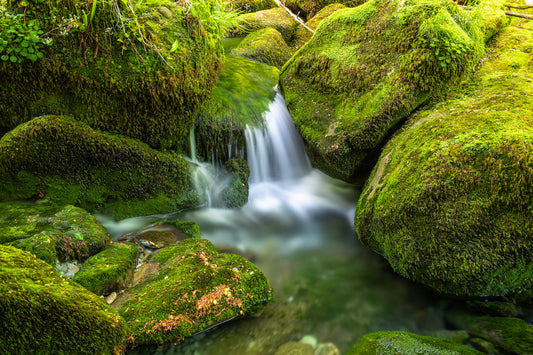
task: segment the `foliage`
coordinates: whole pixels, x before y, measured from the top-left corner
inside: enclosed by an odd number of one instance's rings
[[[44,46],[53,44],[52,39],[42,38],[43,32],[35,20],[31,20],[26,23],[23,20],[23,14],[12,14],[4,11],[0,15],[0,59],[4,61],[10,61],[14,63],[22,62],[26,59],[34,61],[45,56],[41,50]]]
[[[229,29],[229,35],[241,37],[264,28],[273,28],[280,32],[287,45],[291,43],[294,37],[298,22],[282,8],[277,7],[270,9],[264,10],[253,13],[248,13],[238,16],[236,20],[238,25]]]

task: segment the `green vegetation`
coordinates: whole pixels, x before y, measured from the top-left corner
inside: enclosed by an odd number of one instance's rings
[[[322,10],[328,6],[333,5],[337,6],[341,4],[334,0],[287,0],[283,2],[291,11],[301,17],[305,20],[309,20],[316,15]],[[352,0],[354,1],[342,2],[345,6],[353,7],[358,6],[364,3],[366,0]]]
[[[49,265],[27,253],[12,247],[0,245],[0,331],[2,339],[0,343],[0,353],[5,354],[25,353],[68,354],[74,352],[82,354],[109,353],[115,347],[123,345],[127,333],[125,321],[100,298],[56,273]]]
[[[313,37],[284,66],[280,79],[288,107],[295,123],[307,144],[308,153],[315,166],[332,176],[351,181],[373,164],[374,157],[389,136],[406,117],[429,98],[441,94],[471,71],[482,57],[486,38],[504,23],[505,15],[492,0],[483,1],[475,7],[466,9],[449,0],[422,0],[392,1],[371,0],[358,7],[338,10],[319,25]]]
[[[44,198],[48,202],[58,204],[74,204],[90,211],[100,211],[119,217],[167,212],[195,205],[198,201],[189,181],[189,165],[180,155],[157,151],[138,141],[101,132],[71,118],[58,116],[42,116],[22,125],[0,138],[0,200],[19,200],[37,198]]]
[[[187,221],[183,221],[175,220],[174,224],[178,230],[186,235],[191,238],[201,238],[201,233],[198,224],[194,222]]]
[[[127,301],[122,304],[119,311],[132,329],[132,333],[128,339],[130,345],[153,343],[180,342],[186,337],[225,321],[258,312],[271,298],[271,290],[265,277],[259,269],[240,256],[218,253],[209,241],[200,239],[188,239],[159,251],[148,264],[156,269],[149,281],[130,290],[126,296]]]
[[[531,53],[533,46],[532,24],[526,24],[526,28],[508,27],[494,40],[490,54],[471,81],[464,83],[448,101],[414,114],[407,125],[385,148],[360,197],[356,213],[355,224],[361,241],[384,255],[395,270],[406,277],[432,287],[439,291],[457,295],[500,295],[526,291],[533,287],[533,194],[531,189],[533,178],[533,125],[531,88],[533,57]]]
[[[232,36],[245,36],[248,34],[264,28],[271,28],[275,29],[280,33],[287,44],[292,42],[298,23],[296,20],[283,9],[279,7],[241,15],[236,19],[238,26],[229,29],[229,34]]]
[[[0,20],[0,32],[2,35],[0,39],[0,53],[3,53],[0,58],[3,61],[10,61],[14,63],[21,62],[28,59],[32,61],[36,61],[44,56],[42,49],[47,45],[51,45],[52,41],[39,37],[45,33],[39,27],[35,20],[31,20],[25,23],[23,14],[18,14],[4,13]]]
[[[104,249],[111,241],[105,229],[97,222],[95,218],[82,209],[72,206],[56,207],[9,203],[0,203],[0,244],[8,244],[30,252],[55,267],[56,259],[63,261],[75,260],[82,261]]]
[[[130,243],[113,243],[104,250],[86,260],[79,272],[76,273],[73,280],[83,286],[90,291],[98,295],[107,295],[112,292],[121,290],[124,286],[125,282],[132,276],[134,267],[135,267],[138,254],[138,249],[137,245]]]
[[[483,353],[461,344],[447,339],[434,337],[416,335],[411,333],[395,331],[384,331],[380,332],[372,333],[363,336],[346,355],[394,355],[396,354],[409,355],[474,355]]]
[[[283,65],[290,57],[291,53],[289,48],[278,31],[272,28],[265,28],[254,32],[245,37],[241,43],[236,48],[231,51],[232,54],[256,60],[263,63],[276,67],[280,70]]]
[[[338,10],[343,9],[347,7],[339,3],[335,3],[326,6],[323,8],[315,15],[305,23],[307,27],[311,28],[312,30],[316,30],[318,26],[324,19],[332,14]],[[304,44],[312,37],[313,33],[303,26],[299,25],[296,32],[292,47],[298,49]]]
[[[226,191],[224,198],[223,196],[225,206],[232,208],[233,207],[240,207],[248,202],[249,187],[248,182],[250,170],[245,160],[237,158],[229,159],[225,164],[226,169],[233,177],[231,188]]]
[[[229,10],[238,11],[242,13],[251,13],[272,8],[273,8],[278,6],[274,0],[231,0],[226,3],[226,6]]]

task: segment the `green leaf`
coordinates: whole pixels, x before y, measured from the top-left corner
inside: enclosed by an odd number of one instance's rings
[[[177,50],[177,49],[179,45],[179,43],[177,39],[176,42],[175,40],[171,48],[170,53],[171,53]]]
[[[18,58],[15,56],[13,55],[9,57],[10,61],[14,63],[18,61]]]
[[[7,61],[9,58],[9,56],[7,55],[2,55],[1,58],[3,61]]]
[[[38,58],[43,58],[44,54],[41,52],[37,52],[36,55]]]

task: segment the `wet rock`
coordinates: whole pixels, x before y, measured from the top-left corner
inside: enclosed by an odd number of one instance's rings
[[[316,348],[314,352],[314,355],[341,355],[340,351],[339,350],[333,343],[320,343]]]
[[[289,342],[285,344],[284,344],[278,348],[278,349],[275,353],[275,355],[313,355],[314,353],[313,348],[310,344],[306,344],[299,342]]]
[[[120,237],[119,236],[119,241],[127,241],[138,244],[144,248],[146,248],[154,250],[163,248],[189,238],[201,237],[197,223],[191,222],[186,222],[176,221],[174,225],[168,224],[160,224],[145,230],[133,233],[129,233]]]
[[[108,295],[105,299],[108,304],[112,304],[116,299],[117,298],[117,294],[116,292],[112,292],[112,293]]]

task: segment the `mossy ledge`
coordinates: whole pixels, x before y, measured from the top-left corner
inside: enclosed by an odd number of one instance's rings
[[[450,0],[414,0],[400,1],[371,0],[358,7],[339,10],[321,22],[313,36],[284,66],[280,78],[281,87],[289,110],[297,128],[303,136],[309,156],[315,166],[331,176],[350,181],[369,170],[376,154],[391,134],[411,112],[433,95],[441,93],[471,71],[484,54],[484,41],[505,23],[505,16],[498,3],[486,0],[467,10]]]
[[[0,353],[5,354],[70,354],[74,351],[79,354],[110,353],[113,348],[123,346],[127,333],[125,321],[100,298],[78,285],[60,276],[47,264],[28,253],[12,247],[0,245]]]
[[[258,268],[240,256],[227,254],[219,254],[209,241],[201,239],[188,239],[161,250],[151,258],[147,267],[155,270],[147,282],[127,291],[122,300],[116,299],[120,306],[119,312],[130,326],[132,332],[128,339],[129,346],[143,344],[161,344],[169,342],[178,343],[185,338],[219,323],[258,312],[271,300],[271,289],[265,276]]]
[[[167,212],[194,206],[199,202],[190,182],[189,165],[180,155],[153,150],[145,144],[133,139],[117,136],[96,130],[69,117],[61,116],[42,116],[34,119],[18,127],[0,139],[0,201],[34,199],[46,199],[49,203],[62,204],[74,204],[92,212],[99,211],[120,218],[129,216]]]
[[[356,212],[355,223],[360,240],[385,256],[398,273],[445,293],[464,296],[503,295],[526,291],[533,288],[533,182],[533,98],[531,91],[533,57],[530,52],[533,45],[532,23],[527,28],[507,27],[495,40],[489,56],[471,81],[463,85],[449,101],[416,113],[402,131],[387,144],[360,197]]]

